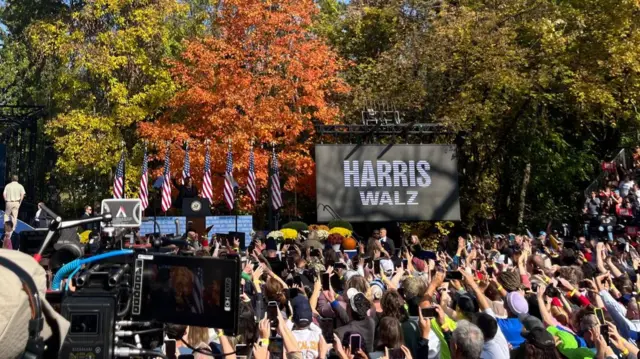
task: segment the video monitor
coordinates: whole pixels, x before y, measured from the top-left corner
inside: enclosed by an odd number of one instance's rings
[[[139,313],[143,318],[169,323],[222,329],[231,333],[236,333],[238,312],[241,268],[239,259],[221,259],[217,258],[165,255],[141,255],[137,256],[134,278],[134,298],[133,313]]]

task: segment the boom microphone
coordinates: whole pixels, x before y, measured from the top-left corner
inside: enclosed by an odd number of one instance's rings
[[[109,213],[105,213],[100,216],[81,219],[70,221],[62,222],[61,217],[54,213],[54,212],[44,205],[40,207],[49,215],[54,218],[51,223],[47,235],[40,248],[38,252],[34,255],[34,259],[38,262],[40,262],[42,258],[42,254],[47,247],[51,241],[56,231],[59,231],[63,229],[74,227],[86,224],[102,221],[108,222],[112,219],[112,215]]]
[[[46,214],[53,218],[49,226],[49,231],[46,236],[40,248],[36,254],[34,254],[34,258],[39,264],[42,259],[42,254],[48,245],[52,238],[61,221],[62,221],[61,217],[51,210],[46,205],[42,204],[40,207]]]

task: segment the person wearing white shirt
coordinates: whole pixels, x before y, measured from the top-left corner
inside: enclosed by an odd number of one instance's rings
[[[24,188],[18,181],[18,176],[13,174],[12,178],[12,182],[5,186],[4,190],[3,195],[5,202],[5,217],[9,216],[11,221],[17,223],[18,218],[19,208],[24,198],[26,193]],[[10,219],[5,218],[5,222]]]
[[[495,314],[492,309],[487,309],[482,312],[484,313],[479,313],[474,323],[480,328],[483,333],[485,342],[483,348],[481,359],[509,359],[510,357],[509,346],[507,341],[499,326],[498,326]]]
[[[477,299],[478,305],[482,312],[475,319],[474,323],[480,328],[483,333],[484,339],[484,344],[481,356],[482,359],[506,359],[510,358],[509,345],[497,322],[495,314],[491,308],[489,301],[475,281],[472,275],[465,271],[461,271],[468,287],[471,288]]]
[[[620,183],[619,187],[621,197],[626,197],[634,186],[634,181],[632,181],[628,175],[625,175],[624,180]]]

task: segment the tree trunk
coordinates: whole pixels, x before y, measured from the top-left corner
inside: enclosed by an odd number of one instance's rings
[[[530,181],[531,171],[531,163],[532,162],[528,161],[525,166],[524,170],[521,190],[520,192],[518,216],[518,226],[522,226],[524,218],[524,214],[526,201],[526,194],[528,185]]]

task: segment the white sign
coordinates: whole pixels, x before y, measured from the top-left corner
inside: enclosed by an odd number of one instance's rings
[[[142,208],[140,199],[106,199],[102,201],[101,208],[101,213],[112,213],[112,219],[111,223],[113,227],[125,228],[134,227],[140,227],[142,220]]]

